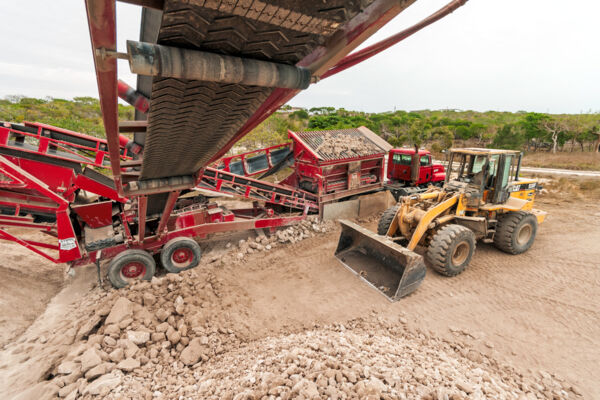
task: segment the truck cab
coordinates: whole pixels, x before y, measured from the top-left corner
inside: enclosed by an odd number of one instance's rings
[[[387,170],[387,179],[392,183],[399,182],[397,183],[411,184],[411,159],[415,153],[415,149],[410,148],[390,149]],[[417,186],[432,184],[443,184],[445,177],[445,170],[443,165],[439,164],[433,164],[431,153],[427,150],[421,148],[418,152],[420,166],[418,180],[416,183]]]

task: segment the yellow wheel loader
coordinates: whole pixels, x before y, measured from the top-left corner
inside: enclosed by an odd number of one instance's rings
[[[522,153],[516,151],[473,148],[450,149],[450,156],[443,188],[430,187],[426,192],[404,197],[394,206],[384,212],[379,222],[377,235],[349,221],[341,221],[342,231],[335,255],[343,264],[393,301],[409,294],[418,288],[425,276],[425,262],[442,275],[453,276],[460,274],[470,263],[478,240],[495,245],[498,249],[511,254],[521,254],[532,246],[540,223],[544,220],[546,213],[533,208],[535,196],[540,187],[537,180],[519,177]]]

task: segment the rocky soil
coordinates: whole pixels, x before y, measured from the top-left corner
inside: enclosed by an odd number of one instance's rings
[[[66,399],[105,397],[111,399],[167,398],[172,399],[290,399],[344,399],[348,398],[383,399],[457,399],[512,398],[516,399],[563,398],[574,396],[572,385],[548,373],[537,375],[524,374],[458,342],[438,339],[425,331],[406,328],[404,318],[393,320],[372,316],[294,333],[253,340],[228,317],[227,309],[232,306],[224,299],[222,283],[210,272],[189,271],[179,275],[168,275],[118,291],[95,291],[92,302],[81,309],[80,318],[67,332],[73,340],[69,350],[49,372],[48,380],[33,388],[35,393],[53,394]]]
[[[269,237],[261,234],[227,245],[227,253],[209,257],[207,265],[178,275],[169,274],[119,290],[97,288],[81,303],[71,305],[68,320],[13,350],[27,361],[31,358],[25,354],[40,348],[55,355],[38,383],[21,393],[16,398],[115,399],[348,399],[515,399],[576,398],[579,390],[561,377],[542,371],[536,373],[518,370],[491,357],[457,338],[444,339],[420,328],[411,327],[405,317],[389,316],[383,317],[373,310],[369,315],[344,322],[291,329],[274,335],[256,338],[246,320],[252,311],[244,301],[243,281],[237,288],[220,278],[220,270],[224,264],[243,264],[255,252],[264,252],[326,232],[336,225],[310,220]]]
[[[390,303],[343,268],[333,256],[339,231],[335,223],[322,224],[312,220],[269,236],[256,231],[240,233],[234,239],[203,242],[204,264],[180,275],[160,274],[152,280],[119,291],[97,285],[95,268],[81,268],[64,286],[29,327],[9,316],[28,304],[25,296],[38,303],[33,291],[6,305],[13,309],[2,325],[14,335],[0,350],[0,399],[11,399],[222,399],[346,398],[351,399],[596,399],[599,393],[597,367],[600,327],[597,259],[600,209],[596,203],[557,198],[541,199],[539,207],[550,212],[530,252],[509,258],[491,246],[479,245],[471,266],[462,275],[448,280],[430,271],[418,291],[396,303]],[[34,278],[40,267],[34,260],[11,258],[0,266],[18,269]],[[19,280],[10,293],[21,287],[38,288]],[[359,222],[373,229],[375,218]],[[5,275],[7,288],[13,282]]]

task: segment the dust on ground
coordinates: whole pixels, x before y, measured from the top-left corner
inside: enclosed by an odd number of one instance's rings
[[[595,202],[564,196],[550,196],[539,199],[537,207],[550,212],[533,246],[526,254],[510,256],[480,242],[469,269],[457,277],[445,278],[429,270],[421,287],[414,294],[392,304],[341,266],[333,256],[339,232],[338,228],[305,226],[280,233],[272,238],[249,239],[241,233],[237,239],[206,246],[205,265],[179,275],[166,275],[121,291],[97,288],[94,268],[82,268],[26,331],[4,346],[0,354],[0,394],[7,399],[21,392],[21,398],[36,398],[56,394],[69,398],[161,398],[291,398],[346,398],[359,394],[365,398],[578,398],[600,398],[597,362],[600,357],[600,269],[597,261],[600,257],[600,206]],[[32,277],[18,285],[32,286],[42,263],[28,259],[20,268]]]

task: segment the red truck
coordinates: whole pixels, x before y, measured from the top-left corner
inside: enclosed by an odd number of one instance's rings
[[[445,179],[445,169],[443,165],[433,163],[431,153],[427,150],[419,149],[417,154],[416,149],[408,148],[400,148],[396,149],[390,149],[389,154],[387,168],[387,181],[385,186],[394,196],[397,200],[401,197],[424,191],[430,185],[442,186]],[[412,165],[417,165],[418,162],[418,170],[413,170]]]

